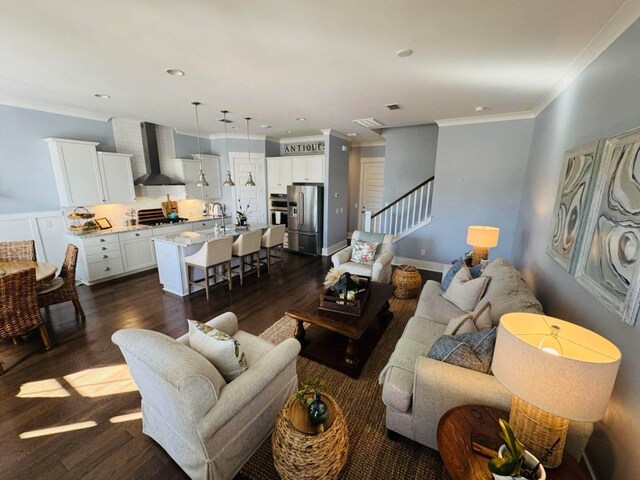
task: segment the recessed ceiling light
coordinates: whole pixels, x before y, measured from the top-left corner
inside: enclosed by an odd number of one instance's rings
[[[407,57],[413,54],[413,50],[411,49],[401,49],[396,52],[396,55],[399,57]]]
[[[484,106],[477,106],[473,109],[477,112],[481,112],[486,110],[488,108]]]
[[[359,135],[358,133],[347,133],[346,135],[350,137],[355,137]]]
[[[106,94],[100,94],[96,93],[98,94],[94,94],[95,97],[103,99],[109,99],[111,98],[110,95]]]
[[[262,124],[264,125],[260,125],[260,128],[264,128],[265,129],[271,128],[271,126],[266,124]]]
[[[167,69],[166,72],[167,73],[173,76],[180,76],[180,77],[185,75],[185,72],[181,70],[177,69]]]
[[[296,120],[299,121],[304,121],[307,119],[303,117],[297,117]]]
[[[293,132],[290,130],[285,130],[284,133],[285,133],[289,134]]]

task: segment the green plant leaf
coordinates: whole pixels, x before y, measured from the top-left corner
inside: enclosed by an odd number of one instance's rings
[[[518,476],[520,468],[519,462],[514,459],[508,460],[505,458],[501,458],[497,457],[490,460],[488,464],[488,467],[491,472],[498,475],[513,476]]]
[[[519,461],[523,456],[525,448],[521,442],[517,440],[513,431],[512,427],[503,419],[499,419],[499,423],[501,428],[500,437],[504,440],[508,450],[512,455],[514,459]]]

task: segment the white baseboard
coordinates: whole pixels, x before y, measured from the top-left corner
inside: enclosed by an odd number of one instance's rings
[[[322,248],[322,256],[328,256],[332,255],[336,252],[347,246],[347,241],[346,239],[339,242],[337,243],[328,247],[329,248]]]
[[[419,269],[437,272],[441,273],[446,265],[446,264],[435,262],[408,258],[395,256],[391,263],[394,265],[410,265],[414,266]]]

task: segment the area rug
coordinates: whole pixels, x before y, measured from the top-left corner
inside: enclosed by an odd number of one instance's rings
[[[381,399],[381,388],[378,384],[378,376],[389,357],[407,322],[416,309],[416,300],[403,300],[392,297],[390,304],[394,317],[365,366],[359,379],[353,379],[339,372],[305,358],[298,357],[297,368],[299,380],[323,379],[327,385],[327,390],[337,401],[345,414],[349,432],[349,458],[340,478],[358,480],[387,478],[433,480],[449,480],[438,452],[404,438],[397,442],[389,440],[386,435],[384,406]],[[279,478],[273,464],[270,437],[244,466],[237,478],[251,480],[269,480]],[[276,344],[293,336],[296,321],[284,316],[259,336]]]

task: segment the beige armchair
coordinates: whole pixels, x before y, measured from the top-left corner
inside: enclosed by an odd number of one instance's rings
[[[391,279],[392,268],[391,263],[394,257],[393,250],[393,235],[384,235],[382,243],[378,247],[378,251],[374,259],[374,265],[364,265],[351,261],[352,250],[351,246],[345,248],[336,253],[332,256],[332,260],[334,267],[342,269],[352,274],[371,277],[372,281],[384,283],[389,283]],[[368,235],[366,232],[354,231],[352,237],[352,241],[364,241],[360,239],[362,235]]]
[[[236,316],[229,312],[210,320],[208,324],[236,338],[245,352],[249,368],[228,385],[210,362],[189,347],[188,335],[175,339],[154,331],[138,329],[119,330],[112,337],[112,341],[119,346],[142,397],[143,432],[157,441],[192,479],[221,480],[233,478],[245,463],[270,434],[277,414],[297,386],[296,360],[300,347],[298,340],[288,339],[276,346],[255,336],[239,330]]]

